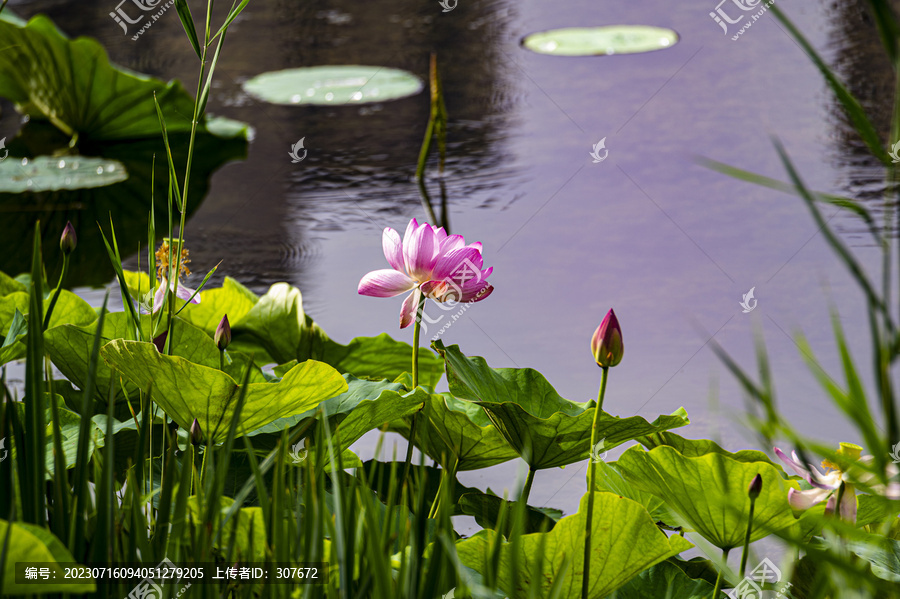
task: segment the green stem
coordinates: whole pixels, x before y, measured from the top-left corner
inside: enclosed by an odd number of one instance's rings
[[[534,479],[535,471],[530,465],[529,470],[523,490],[520,496],[519,500],[527,504],[528,499],[531,491]]]
[[[220,350],[219,357],[219,359],[220,371],[224,372],[225,370],[225,350],[223,349],[224,350]]]
[[[45,331],[48,327],[52,313],[60,295],[65,277],[67,272],[69,259],[67,254],[63,254],[63,262],[62,269],[57,286],[46,313],[43,325]]]
[[[742,554],[739,573],[743,577],[749,553],[749,547],[753,524],[753,519],[755,504],[755,499],[751,497],[750,502],[749,518]]]
[[[414,326],[414,332],[412,362],[413,391],[418,387],[419,381],[419,374],[418,353],[422,315],[427,297],[417,290],[420,295]],[[415,436],[418,412],[417,410],[412,416],[407,452],[405,463],[403,481],[408,480],[409,471],[411,463],[413,450],[415,443]]]
[[[430,510],[428,518],[433,519],[437,517],[446,482],[452,485],[452,481],[455,479],[456,469],[458,463],[458,459],[454,459],[452,468],[445,468],[437,492],[435,499]]]
[[[730,549],[723,549],[723,564],[720,568],[717,577],[712,597],[714,599],[718,599],[721,590],[724,571],[727,566],[727,560]]]
[[[590,576],[590,555],[592,520],[594,505],[595,463],[590,459],[588,469],[588,505],[585,529],[584,559],[582,589],[582,599],[587,599],[588,595]],[[602,408],[607,383],[609,367],[602,367],[601,383],[596,407],[592,424],[590,449],[593,450],[597,442],[596,438],[599,418]]]

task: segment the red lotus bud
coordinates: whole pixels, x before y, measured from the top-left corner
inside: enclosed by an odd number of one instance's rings
[[[64,255],[68,255],[76,248],[77,242],[77,236],[74,228],[70,221],[67,222],[60,239],[60,248]]]
[[[592,352],[598,365],[602,367],[610,367],[618,365],[622,360],[624,349],[621,330],[617,319],[613,310],[611,308],[595,332],[591,344]]]
[[[215,332],[214,339],[217,346],[220,351],[225,350],[231,342],[231,330],[227,315],[224,315]]]

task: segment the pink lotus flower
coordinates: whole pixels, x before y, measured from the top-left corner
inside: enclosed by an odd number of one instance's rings
[[[448,235],[443,228],[437,228],[427,223],[420,224],[412,218],[402,240],[394,229],[386,227],[383,233],[383,250],[391,269],[381,269],[367,273],[361,280],[358,287],[358,294],[375,297],[392,297],[408,291],[413,291],[405,299],[401,308],[400,327],[405,328],[413,322],[422,294],[438,302],[474,302],[483,300],[491,294],[493,287],[485,281],[492,272],[492,267],[483,271],[482,244],[478,242],[466,245],[462,235]]]
[[[796,452],[792,452],[792,459],[788,458],[778,447],[773,449],[779,458],[794,469],[796,473],[804,478],[813,488],[808,490],[789,489],[788,502],[794,510],[805,510],[827,499],[825,515],[834,514],[838,509],[841,518],[855,523],[857,512],[857,504],[855,484],[866,485],[872,492],[894,500],[900,499],[900,484],[894,481],[887,484],[873,483],[876,475],[869,471],[858,467],[851,467],[845,472],[836,464],[826,461],[822,465],[828,469],[824,474],[812,465],[803,466]],[[841,443],[840,454],[870,468],[875,459],[870,455],[860,457],[862,448],[848,443]],[[893,479],[898,471],[896,466],[889,464],[887,470],[888,479]],[[844,488],[840,506],[837,505],[838,495],[837,491],[843,484]]]
[[[617,365],[621,362],[624,351],[621,328],[613,310],[611,308],[592,337],[591,346],[592,352],[598,365],[602,367],[612,367]]]

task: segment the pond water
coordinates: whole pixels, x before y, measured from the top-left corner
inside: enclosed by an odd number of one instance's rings
[[[302,289],[306,311],[337,341],[384,332],[410,342],[413,329],[398,330],[399,300],[357,296],[357,281],[369,270],[386,267],[379,236],[386,225],[402,231],[411,217],[425,218],[413,173],[429,112],[428,91],[399,101],[352,106],[279,106],[262,103],[243,93],[241,83],[262,72],[301,66],[359,64],[405,69],[426,80],[430,52],[437,52],[449,112],[447,166],[439,182],[435,158],[429,163],[428,186],[435,198],[444,183],[450,231],[484,243],[485,264],[493,266],[494,295],[471,308],[441,336],[445,344],[459,344],[466,354],[484,356],[495,367],[532,367],[541,371],[564,397],[581,402],[595,397],[601,374],[588,351],[591,335],[608,309],[614,307],[624,330],[625,358],[611,373],[605,408],[613,414],[654,418],[684,405],[693,421],[686,436],[717,438],[729,450],[757,444],[740,422],[745,402],[736,383],[710,351],[710,335],[747,368],[754,369],[753,328],[764,332],[781,409],[802,432],[827,440],[859,441],[836,414],[804,365],[792,336],[802,329],[828,371],[839,366],[827,314],[831,302],[837,308],[864,375],[868,375],[866,325],[861,296],[825,243],[800,199],[725,177],[696,163],[703,156],[784,180],[771,135],[780,138],[811,188],[876,201],[881,188],[879,172],[866,158],[812,64],[771,15],[764,15],[735,42],[709,17],[716,0],[622,2],[462,0],[446,14],[437,0],[333,1],[253,1],[231,28],[209,105],[210,112],[247,122],[256,130],[246,158],[217,170],[208,196],[189,221],[186,235],[196,273],[222,261],[219,274],[232,276],[261,294],[273,282],[286,280]],[[109,17],[115,2],[11,1],[9,7],[23,17],[46,12],[66,33],[99,38],[115,63],[195,88],[197,60],[172,9],[134,42]],[[857,3],[789,2],[782,8],[881,119],[883,133],[890,113],[888,65],[876,60],[876,29],[862,17]],[[548,28],[642,23],[676,30],[681,39],[669,49],[643,54],[574,58],[539,55],[519,47],[522,36]],[[530,502],[573,512],[585,488],[585,464],[538,472]],[[879,253],[856,220],[829,207],[825,213],[868,268],[877,268]],[[460,476],[462,482],[492,490],[514,489],[517,463]],[[5,103],[0,134],[14,135],[19,122]],[[745,314],[738,302],[753,287],[758,306]],[[377,438],[370,434],[354,448],[369,459]],[[307,158],[292,164],[289,151],[303,137]],[[607,159],[595,163],[589,152],[604,137]],[[100,292],[83,292],[99,305]],[[398,437],[398,457],[406,451]]]

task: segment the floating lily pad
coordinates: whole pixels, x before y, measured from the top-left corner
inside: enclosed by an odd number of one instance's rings
[[[0,192],[19,193],[26,191],[36,192],[84,189],[102,187],[125,181],[129,176],[123,164],[115,160],[94,157],[76,156],[57,157],[39,156],[33,159],[7,160],[0,162]]]
[[[261,74],[244,83],[243,88],[251,96],[270,103],[288,105],[310,104],[315,105],[329,105],[370,103],[402,98],[418,94],[423,88],[423,81],[406,71],[381,67],[350,65],[320,66],[289,69]]]
[[[678,34],[670,29],[650,26],[634,25],[618,25],[613,26],[586,28],[566,28],[534,33],[524,38],[522,42],[524,47],[537,53],[562,56],[586,56],[643,53],[671,47],[680,40]]]

